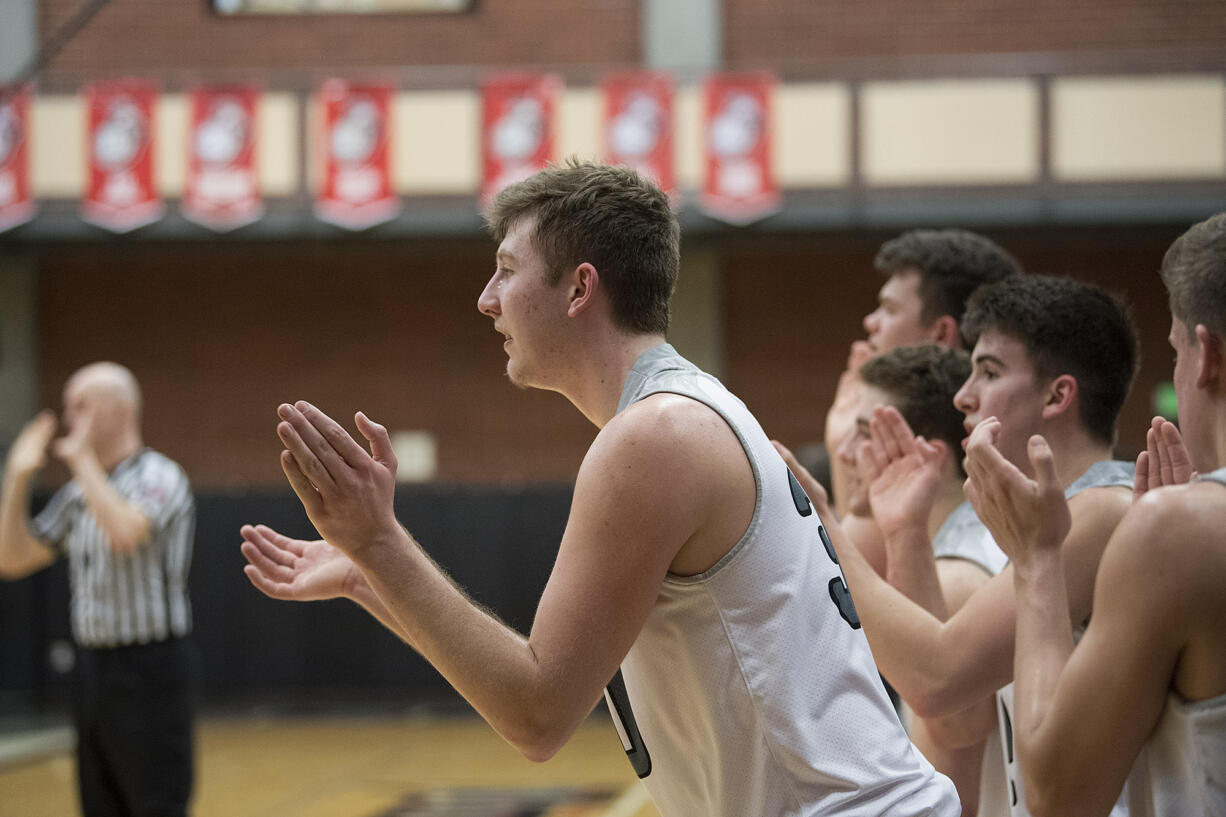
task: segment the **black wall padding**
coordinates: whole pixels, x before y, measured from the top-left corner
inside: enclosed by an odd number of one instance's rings
[[[198,515],[191,587],[195,618],[194,640],[202,658],[203,691],[207,697],[223,698],[248,691],[283,688],[419,688],[424,691],[445,689],[445,682],[426,662],[353,603],[346,601],[291,603],[266,598],[243,576],[239,529],[243,523],[264,523],[294,537],[313,539],[316,535],[297,498],[288,491],[197,494]],[[571,486],[508,488],[401,486],[397,490],[396,514],[432,556],[476,600],[521,632],[527,632],[557,551],[570,506]],[[47,665],[48,645],[68,634],[66,569],[60,564],[19,582],[0,583],[0,691],[32,696],[35,700],[67,682]]]

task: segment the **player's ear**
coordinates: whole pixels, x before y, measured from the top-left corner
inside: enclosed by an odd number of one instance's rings
[[[1223,339],[1214,335],[1202,324],[1197,324],[1195,328],[1195,334],[1199,355],[1198,370],[1196,374],[1196,388],[1204,388],[1214,382],[1221,383],[1226,373],[1226,344]]]
[[[1053,379],[1048,386],[1042,415],[1044,419],[1050,419],[1070,409],[1074,404],[1078,394],[1079,386],[1075,377],[1069,374],[1063,374]]]
[[[925,441],[938,452],[943,462],[949,458],[950,447],[946,441],[941,439],[928,439]]]
[[[958,322],[952,315],[942,315],[933,322],[929,329],[929,334],[931,342],[946,348],[959,348],[961,344]]]
[[[585,262],[576,267],[570,274],[569,287],[570,286],[568,316],[573,318],[592,306],[599,288],[599,273],[592,264]]]

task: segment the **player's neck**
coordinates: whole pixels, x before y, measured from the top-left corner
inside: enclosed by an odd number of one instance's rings
[[[1075,428],[1067,429],[1065,433],[1048,437],[1049,445],[1056,454],[1055,459],[1057,474],[1061,486],[1066,489],[1082,475],[1094,463],[1111,459],[1113,454],[1113,446],[1091,436],[1085,429],[1079,425]]]
[[[1215,412],[1213,416],[1213,434],[1209,437],[1211,450],[1205,456],[1207,468],[1197,468],[1200,472],[1205,473],[1226,466],[1226,404],[1214,404]],[[1194,463],[1198,460],[1197,452],[1190,452]]]
[[[928,522],[928,534],[930,540],[933,539],[951,512],[966,500],[962,488],[963,480],[952,475],[948,479],[944,480],[930,512]]]
[[[615,415],[626,379],[639,357],[649,349],[666,342],[662,335],[627,334],[622,332],[608,332],[597,341],[585,345],[581,363],[566,388],[561,390],[583,415],[599,428],[603,428]]]

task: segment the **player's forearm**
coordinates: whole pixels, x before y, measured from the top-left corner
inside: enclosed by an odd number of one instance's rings
[[[1035,555],[1026,564],[1014,564],[1017,616],[1015,653],[1014,720],[1015,745],[1028,776],[1049,778],[1062,772],[1058,758],[1065,739],[1054,731],[1047,715],[1058,688],[1060,679],[1074,648],[1061,554],[1056,550]]]
[[[399,625],[393,629],[426,658],[496,731],[531,760],[545,760],[557,751],[598,701],[599,688],[589,696],[566,684],[558,667],[544,666],[526,638],[471,601],[406,534],[398,544],[363,550],[359,564],[374,593]]]
[[[106,473],[95,457],[80,457],[71,464],[73,475],[81,487],[86,504],[107,537],[113,552],[120,554],[130,553],[149,540],[151,532],[150,524],[146,515],[118,494],[108,481]]]
[[[416,650],[418,649],[411,639],[410,635],[371,587],[365,576],[358,571],[359,578],[346,592],[346,596],[358,605],[409,646]]]
[[[924,718],[960,711],[969,701],[984,697],[994,690],[986,690],[977,695],[963,689],[967,674],[961,671],[964,663],[959,646],[938,618],[905,596],[881,578],[837,527],[830,530],[855,605],[879,669],[899,694]]]
[[[921,527],[884,532],[887,555],[887,568],[886,577],[889,584],[938,619],[944,622],[948,617],[948,611],[937,571],[930,541],[925,530]]]
[[[910,734],[913,744],[932,764],[936,770],[946,775],[955,785],[964,814],[976,814],[978,809],[982,763],[984,757],[983,740],[976,744],[952,748],[941,744],[928,733],[928,721],[916,720],[911,723]]]
[[[917,719],[924,723],[926,731],[933,743],[943,748],[953,750],[982,744],[989,735],[997,729],[998,721],[996,706],[996,696],[992,695],[960,712],[948,715],[924,719]]]

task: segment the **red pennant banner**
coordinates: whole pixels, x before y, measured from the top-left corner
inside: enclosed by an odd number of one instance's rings
[[[483,165],[482,200],[489,201],[503,187],[526,178],[544,168],[553,158],[555,138],[555,114],[562,88],[562,81],[554,75],[509,74],[490,78],[483,85],[482,148]]]
[[[400,202],[393,189],[390,166],[389,135],[390,87],[383,85],[356,85],[335,79],[326,81],[320,88],[318,98],[322,111],[323,131],[321,143],[323,155],[323,181],[316,197],[315,212],[320,219],[354,230],[365,229],[394,218],[400,210]]]
[[[704,187],[698,204],[710,215],[733,224],[747,224],[778,211],[781,205],[781,196],[771,169],[771,98],[776,79],[768,73],[714,75],[708,78],[704,87],[704,147],[706,155]]]
[[[188,155],[188,177],[180,212],[187,218],[217,231],[231,230],[259,219],[264,211],[255,159],[257,89],[249,87],[230,88],[199,88],[192,92]]]
[[[126,232],[158,220],[165,210],[153,180],[153,112],[158,90],[151,84],[135,80],[94,83],[85,89],[88,108],[88,184],[82,207],[82,219],[115,232]]]
[[[604,100],[604,156],[609,163],[630,167],[656,183],[662,190],[671,193],[675,187],[673,151],[673,105],[674,89],[671,75],[660,72],[630,72],[605,76],[601,84]]]
[[[0,231],[4,231],[31,220],[36,212],[29,185],[28,142],[29,125],[28,112],[28,94],[25,89],[6,88],[0,87]]]

